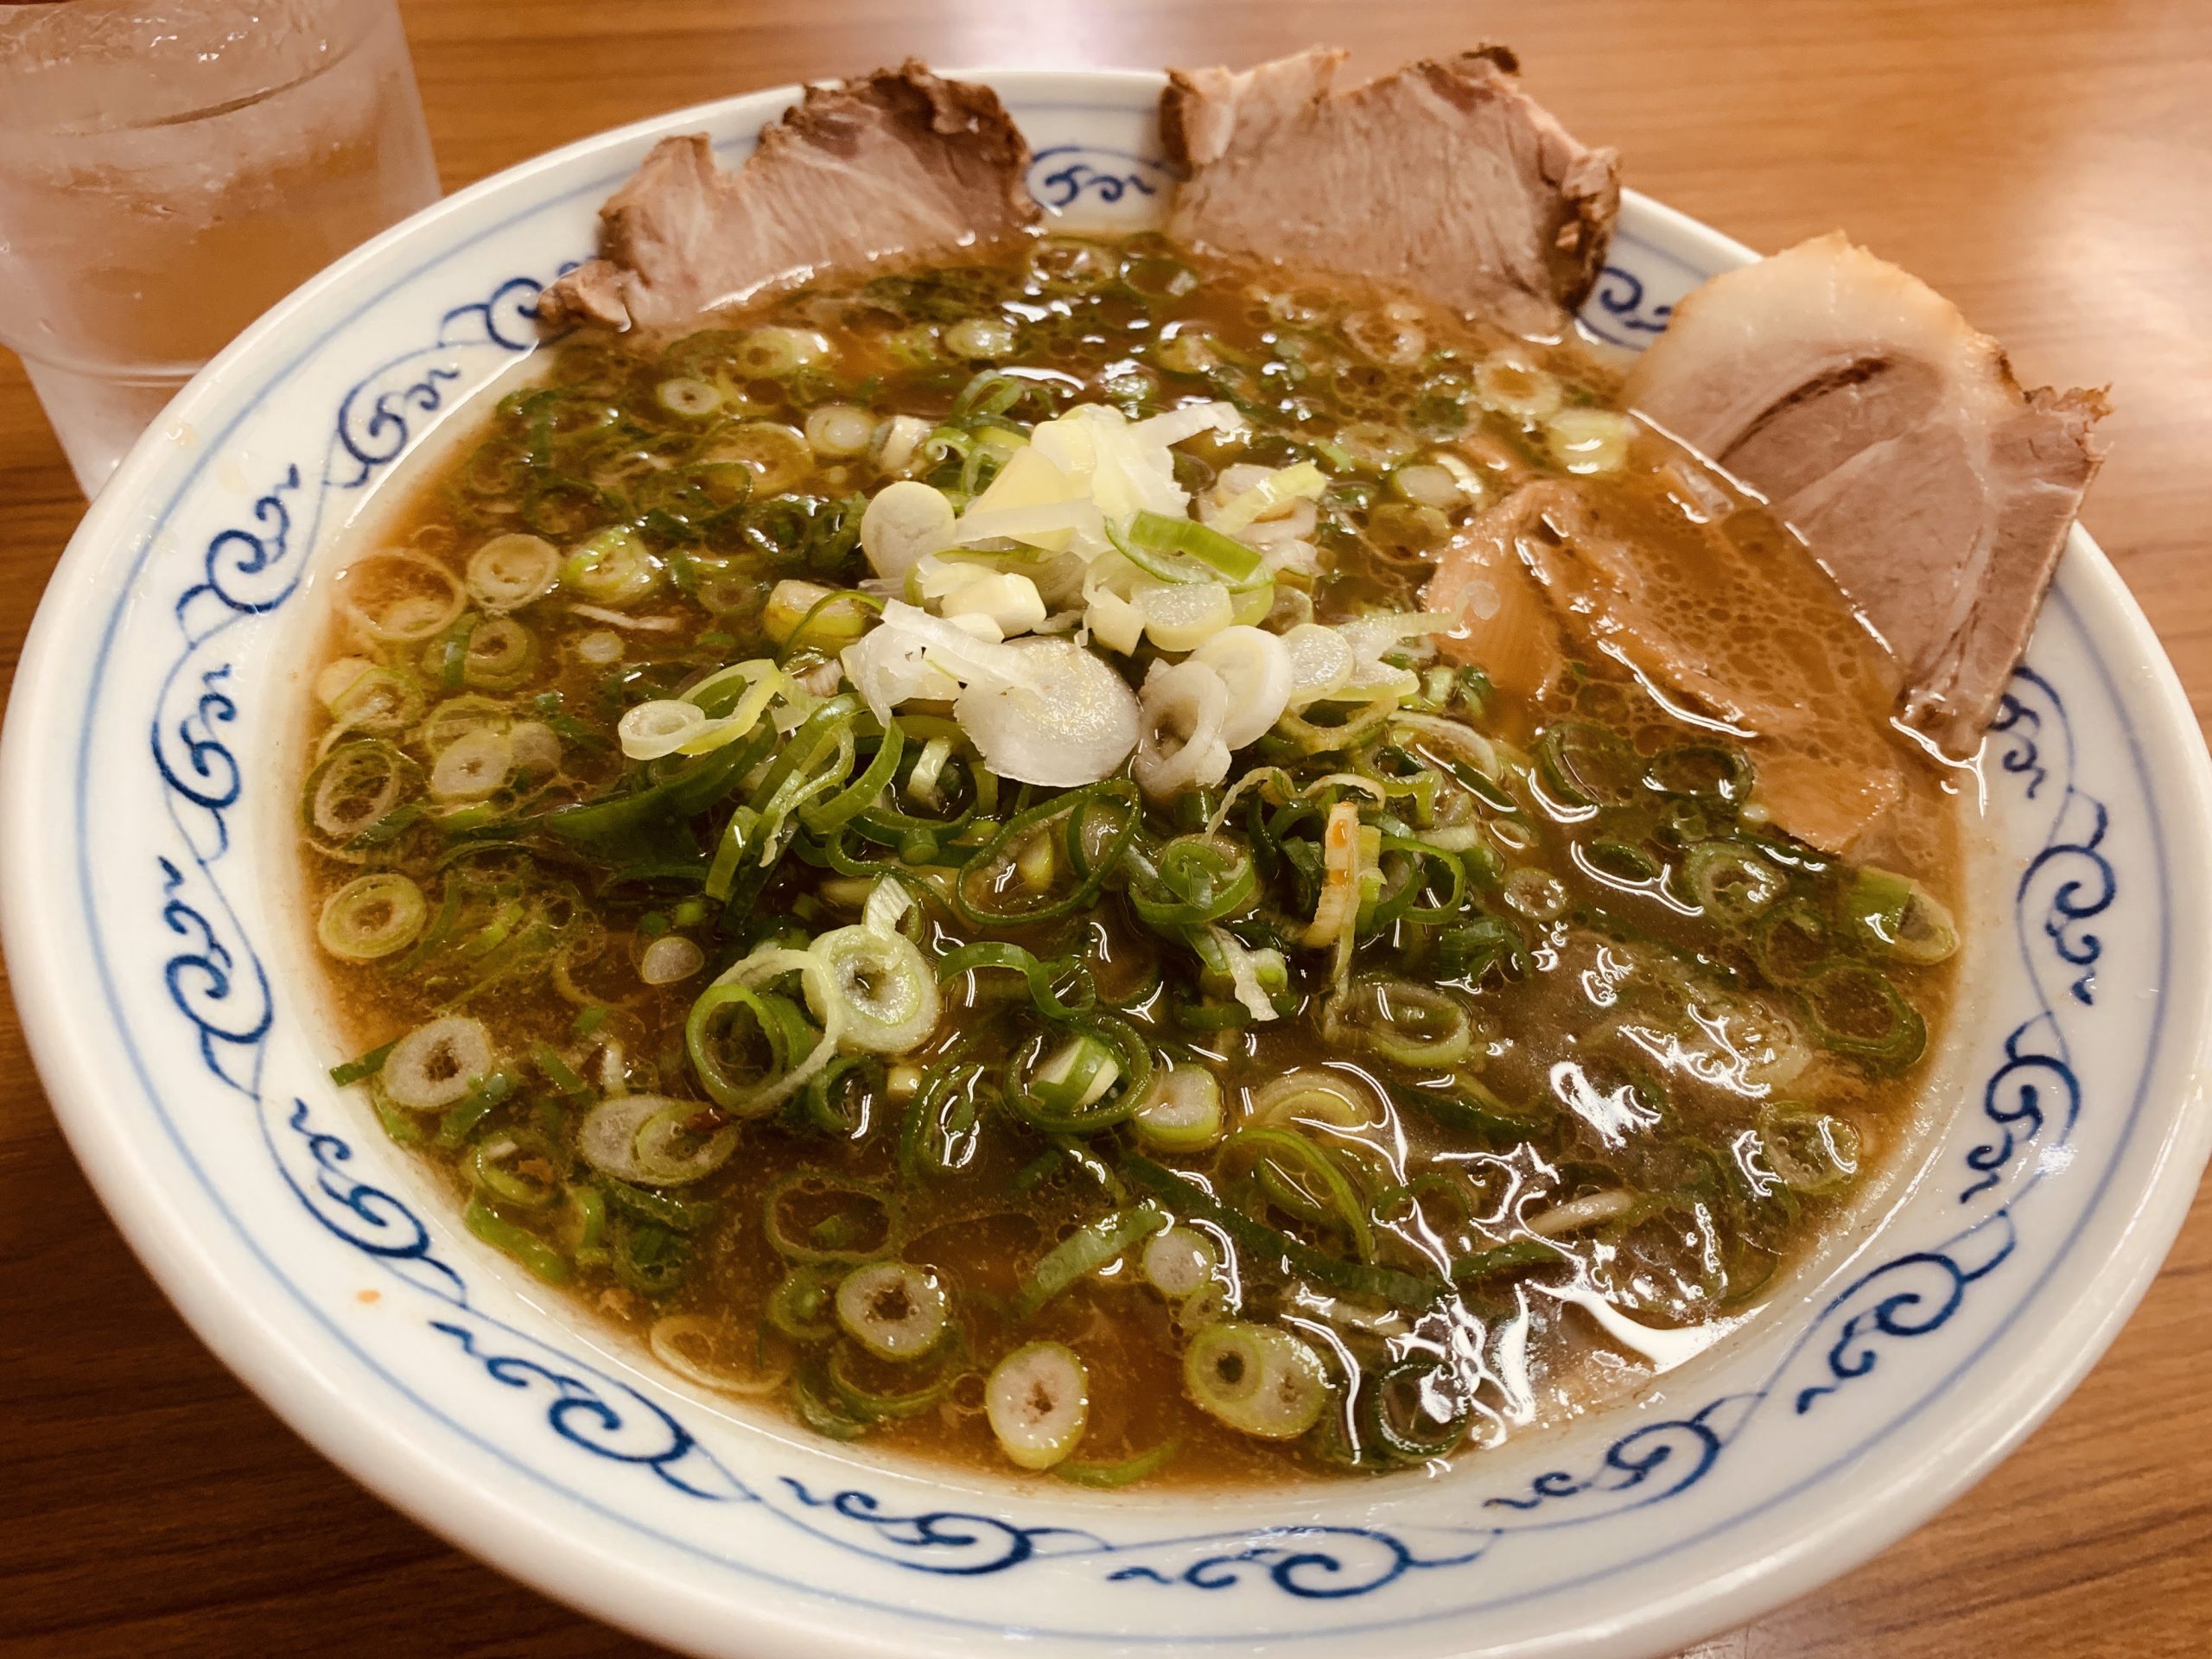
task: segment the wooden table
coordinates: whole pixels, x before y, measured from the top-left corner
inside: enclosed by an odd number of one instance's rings
[[[1083,67],[1252,60],[1322,39],[1354,44],[1362,69],[1497,38],[1522,50],[1530,86],[1585,139],[1618,145],[1633,184],[1765,250],[1839,225],[1936,284],[2009,346],[2028,383],[2112,384],[2111,458],[2086,516],[2152,618],[2202,713],[2212,701],[2212,587],[2197,567],[2212,509],[2212,6],[2201,0],[2023,0],[2019,4],[1817,0],[1309,4],[1284,0],[1022,0],[1021,3],[731,0],[408,0],[406,21],[446,182],[454,187],[571,138],[682,104],[916,54],[938,63]],[[628,1654],[649,1650],[511,1584],[385,1510],[309,1452],[205,1353],[154,1289],[102,1215],[51,1121],[10,1008],[0,1008],[0,1659],[22,1655]],[[2053,1420],[1986,1482],[1925,1529],[1815,1596],[1695,1649],[1696,1659],[2203,1655],[2212,1646],[2212,1200],[2205,1201],[2113,1352]],[[41,587],[83,507],[18,368],[0,353],[0,659],[11,674]]]

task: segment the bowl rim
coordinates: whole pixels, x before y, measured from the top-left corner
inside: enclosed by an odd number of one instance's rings
[[[292,1428],[359,1482],[444,1538],[557,1599],[657,1639],[700,1649],[710,1620],[728,1626],[729,1603],[667,1572],[592,1571],[602,1560],[565,1527],[516,1509],[505,1494],[440,1461],[416,1431],[360,1404],[285,1339],[289,1323],[252,1306],[200,1249],[195,1229],[170,1200],[105,1103],[112,1075],[90,1052],[83,1006],[68,1001],[58,976],[18,973],[14,985],[28,1046],[73,1151],[133,1250],[199,1337]],[[1697,1586],[1561,1638],[1580,1652],[1637,1653],[1750,1618],[1854,1567],[1955,1499],[2024,1439],[2102,1355],[2149,1285],[2187,1213],[2212,1135],[2212,1118],[2178,1102],[2105,1268],[2104,1298],[2077,1297],[2069,1308],[2064,1363],[2016,1376],[1955,1419],[1976,1454],[1929,1478],[1909,1471],[1724,1582]],[[728,125],[737,113],[766,116],[801,91],[796,85],[740,93],[628,124],[527,159],[447,197],[344,257],[279,302],[200,372],[153,424],[86,513],[56,568],[24,647],[0,754],[0,846],[29,847],[43,829],[27,785],[60,725],[47,719],[70,598],[91,598],[86,576],[107,545],[129,535],[134,513],[164,461],[163,435],[221,398],[225,383],[286,329],[397,245],[474,214],[486,200],[589,156],[672,131]],[[2185,755],[2187,823],[2171,826],[2176,845],[2202,845],[2212,825],[2212,771],[2179,678],[2133,597],[2088,534],[2077,526],[2070,550],[2113,622],[2131,635],[2152,683],[2135,690],[2160,717],[2138,739]],[[44,949],[36,918],[54,901],[26,880],[28,860],[0,860],[0,932],[12,963],[30,965]],[[983,70],[944,71],[987,81],[1018,103],[1026,89],[1047,96],[1077,86],[1156,88],[1164,77],[1150,70]],[[778,1596],[745,1610],[764,1652],[818,1652],[823,1621],[802,1600]],[[1632,190],[1624,200],[1660,240],[1753,258],[1751,249]],[[2196,1071],[2212,1052],[2212,990],[2191,1016]],[[850,1652],[901,1652],[880,1634],[849,1628],[839,1634]],[[2100,673],[2112,680],[2105,655],[2092,653]],[[1540,1640],[1515,1651],[1552,1651]]]

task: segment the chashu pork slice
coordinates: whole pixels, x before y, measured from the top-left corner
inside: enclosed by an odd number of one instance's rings
[[[705,134],[664,138],[601,210],[602,255],[556,280],[539,298],[540,319],[554,325],[591,320],[617,327],[667,326],[819,270],[855,268],[884,257],[938,255],[995,238],[1034,222],[1039,212],[1024,183],[1030,150],[989,87],[939,78],[912,60],[900,68],[807,88],[801,101],[764,128],[756,149],[734,174],[718,167]]]
[[[1754,800],[1775,823],[1813,845],[1838,854],[1859,845],[1902,795],[1904,781],[1882,721],[1896,689],[1894,666],[1869,632],[1853,624],[1827,578],[1770,516],[1752,509],[1701,522],[1684,515],[1658,486],[1596,493],[1573,479],[1528,482],[1454,535],[1424,594],[1424,608],[1454,614],[1459,625],[1439,642],[1446,657],[1480,665],[1502,690],[1567,710],[1572,701],[1569,663],[1607,659],[1625,669],[1681,719],[1730,733],[1754,761]]]
[[[1525,336],[1557,334],[1598,276],[1620,197],[1615,151],[1583,146],[1519,86],[1512,53],[1493,46],[1443,60],[1423,60],[1348,91],[1332,90],[1344,52],[1316,48],[1237,73],[1224,68],[1171,71],[1160,115],[1167,156],[1185,169],[1166,227],[1170,236],[1228,253],[1261,257],[1408,289]]]
[[[1758,492],[1802,538],[1897,658],[1902,675],[1897,715],[1954,757],[1973,753],[2021,656],[2086,488],[2102,459],[2090,430],[2107,409],[2100,391],[2022,391],[1999,344],[1973,329],[1955,307],[1915,277],[1833,233],[1710,280],[1675,306],[1670,325],[1630,373],[1624,398],[1637,411]]]

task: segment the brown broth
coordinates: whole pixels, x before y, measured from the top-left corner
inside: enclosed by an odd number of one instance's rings
[[[734,418],[798,424],[825,402],[945,422],[981,363],[948,358],[944,332],[976,315],[1012,321],[1017,346],[995,360],[1034,384],[1147,412],[1211,396],[1241,400],[1256,429],[1251,442],[1184,444],[1190,485],[1230,464],[1319,459],[1332,478],[1315,527],[1322,572],[1303,588],[1320,620],[1416,606],[1443,546],[1519,482],[1554,478],[1637,550],[1651,608],[1734,690],[1807,708],[1828,753],[1894,770],[1897,794],[1865,846],[1941,900],[1958,901],[1951,796],[1942,776],[1886,725],[1885,660],[1808,557],[1751,501],[1646,431],[1618,471],[1567,480],[1535,426],[1471,400],[1475,366],[1503,350],[1562,385],[1569,407],[1609,407],[1617,378],[1576,346],[1530,344],[1378,296],[1204,259],[1145,238],[1130,244],[1027,243],[977,266],[785,295],[680,340],[572,336],[381,524],[340,588],[378,618],[401,588],[431,595],[493,535],[537,532],[566,550],[607,524],[631,524],[661,562],[655,588],[612,628],[561,587],[514,612],[531,637],[522,665],[486,690],[446,683],[468,642],[378,640],[341,607],[324,659],[372,662],[404,681],[372,741],[401,754],[399,793],[341,842],[313,829],[318,780],[362,732],[319,709],[309,757],[304,861],[312,912],[365,871],[406,874],[429,901],[422,938],[372,963],[321,957],[345,1027],[365,1051],[453,1013],[486,1022],[510,1091],[472,1118],[378,1104],[383,1121],[507,1241],[607,1321],[641,1336],[671,1316],[700,1315],[718,1334],[692,1357],[748,1373],[807,1356],[762,1318],[790,1266],[763,1234],[769,1189],[803,1168],[898,1192],[901,1255],[952,1286],[964,1355],[921,1363],[955,1380],[927,1409],[869,1427],[871,1444],[978,1468],[1008,1469],[982,1411],[982,1375],[1007,1349],[1041,1336],[1077,1349],[1090,1373],[1085,1465],[1180,1446],[1154,1480],[1239,1484],[1346,1468],[1396,1467],[1363,1414],[1379,1368],[1421,1351],[1460,1353],[1448,1395],[1468,1404],[1470,1448],[1629,1387],[1649,1369],[1541,1286],[1574,1281],[1657,1328],[1742,1314],[1834,1225],[1909,1128],[1924,1061],[1874,1062],[1810,1041],[1805,1007],[1767,971],[1772,918],[1795,905],[1827,918],[1829,952],[1907,997],[1930,1033],[1941,1031],[1952,969],[1888,957],[1848,931],[1854,872],[1727,803],[1649,789],[1643,769],[1719,741],[1781,769],[1802,742],[1729,739],[1625,660],[1586,652],[1541,700],[1495,696],[1478,709],[1449,674],[1437,717],[1478,726],[1508,757],[1486,804],[1427,742],[1372,766],[1427,765],[1437,799],[1395,806],[1420,832],[1462,831],[1469,918],[1516,940],[1522,971],[1470,969],[1440,927],[1398,923],[1358,948],[1357,967],[1433,988],[1468,1017],[1471,1053],[1446,1065],[1395,1063],[1321,1020],[1328,952],[1292,950],[1298,1010],[1268,1025],[1179,1025],[1226,1003],[1110,892],[1077,944],[1058,922],[995,931],[1045,957],[1081,949],[1107,1001],[1167,975],[1128,1015],[1161,1052],[1218,1076],[1236,1124],[1271,1081],[1325,1070],[1367,1106],[1301,1124],[1366,1199],[1379,1262],[1421,1271],[1535,1236],[1522,1223],[1560,1203],[1627,1193],[1625,1212],[1562,1237],[1566,1256],[1484,1271],[1415,1316],[1317,1287],[1240,1250],[1242,1317],[1288,1320],[1330,1357],[1335,1395],[1313,1431],[1287,1445],[1232,1432],[1188,1397],[1182,1345],[1218,1305],[1177,1307],[1141,1281],[1133,1251],[1019,1322],[1006,1307],[1045,1250],[1124,1201],[1008,1112],[985,1109],[963,1167],[917,1181],[901,1172],[899,1071],[1005,1059],[1032,1028],[1022,982],[1002,973],[954,980],[935,1035],[893,1063],[855,1134],[751,1120],[717,1172],[666,1197],[611,1202],[599,1249],[651,1247],[625,1271],[593,1259],[570,1191],[611,1191],[574,1153],[578,1118],[609,1087],[696,1097],[683,1020],[709,976],[780,930],[810,935],[855,918],[855,886],[788,854],[740,913],[691,917],[683,882],[607,884],[616,863],[706,862],[730,797],[684,851],[594,860],[550,830],[549,812],[613,798],[638,774],[613,741],[624,709],[772,649],[761,630],[775,581],[855,582],[857,496],[882,481],[868,458],[810,460],[775,502],[726,508]],[[471,807],[429,800],[441,709],[451,723],[548,731],[558,761]],[[1683,897],[1694,849],[1726,841],[1784,886],[1751,923],[1725,924]],[[1212,1172],[1224,1197],[1333,1259],[1353,1259],[1353,1229],[1300,1214],[1211,1155],[1163,1162]],[[1397,498],[1382,458],[1463,463],[1479,495],[1427,518]],[[1586,734],[1570,776],[1625,766],[1628,806],[1561,801],[1555,762],[1569,728]],[[674,986],[640,982],[640,954],[671,933],[695,939],[706,967]],[[797,370],[776,362],[759,325],[811,330],[828,350]],[[674,373],[715,388],[721,410],[690,418],[658,395]],[[861,1360],[844,1376],[870,1393],[912,1389],[918,1368]],[[1739,574],[1719,587],[1692,566],[1717,516]],[[938,906],[924,941],[938,952],[984,935]],[[1851,1170],[1815,1168],[1802,1135],[1858,1145]],[[1793,1155],[1802,1180],[1758,1189],[1759,1159]],[[1162,842],[1195,820],[1154,808],[1148,832]],[[1298,888],[1294,859],[1268,876],[1269,903]],[[1113,1128],[1090,1142],[1110,1165],[1130,1135]],[[470,1165],[519,1173],[506,1198]],[[1525,1339],[1525,1372],[1499,1357],[1506,1335]],[[684,1257],[664,1291],[656,1250]],[[1331,760],[1269,755],[1318,774]]]

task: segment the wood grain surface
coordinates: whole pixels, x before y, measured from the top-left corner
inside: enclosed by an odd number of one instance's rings
[[[2028,384],[2112,385],[2111,457],[2085,516],[2152,616],[2202,716],[2212,705],[2212,586],[2202,568],[2212,482],[2212,6],[2204,0],[2041,0],[2041,3],[1745,0],[1318,4],[1278,0],[406,0],[406,20],[445,182],[454,187],[576,137],[690,102],[919,54],[934,63],[1083,67],[1253,60],[1323,39],[1351,45],[1363,70],[1495,39],[1521,49],[1529,84],[1584,139],[1618,145],[1631,183],[1766,251],[1840,225],[1929,281],[2009,346]],[[0,1012],[0,1656],[313,1654],[613,1656],[652,1650],[509,1583],[368,1497],[297,1440],[207,1355],[153,1288],[89,1192],[48,1111],[11,1007]],[[1813,1596],[1694,1649],[1695,1659],[2205,1655],[2212,1643],[2212,1201],[2202,1202],[2141,1309],[2082,1389],[1999,1471],[1925,1529]],[[0,669],[11,676],[41,588],[84,507],[17,366],[0,352]]]

